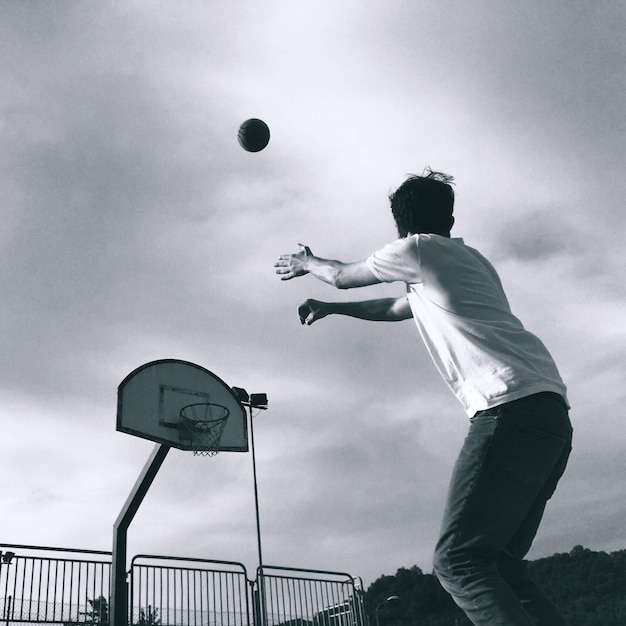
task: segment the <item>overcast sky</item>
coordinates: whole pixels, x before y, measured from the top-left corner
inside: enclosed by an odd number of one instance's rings
[[[274,274],[274,259],[304,243],[320,256],[352,261],[364,258],[396,236],[386,196],[406,178],[429,165],[456,177],[456,235],[488,256],[499,270],[514,311],[550,348],[568,386],[576,437],[570,466],[547,512],[530,558],[571,550],[577,544],[604,551],[625,549],[626,475],[624,246],[626,9],[621,1],[286,0],[177,2],[1,0],[0,5],[0,277],[1,387],[0,542],[110,550],[113,524],[154,444],[115,431],[117,385],[136,367],[158,358],[186,359],[209,369],[229,384],[268,394],[271,408],[254,419],[264,560],[268,564],[349,572],[370,581],[414,564],[429,572],[451,469],[469,424],[463,409],[439,378],[411,321],[392,325],[329,317],[310,328],[300,326],[295,309],[307,297],[342,300],[403,294],[404,285],[388,285],[341,293],[308,277],[283,284]],[[172,449],[129,531],[129,551],[242,561],[252,574],[257,564],[251,454],[232,453],[206,460]],[[271,143],[262,153],[245,153],[236,142],[237,128],[248,117],[262,117],[272,129]]]

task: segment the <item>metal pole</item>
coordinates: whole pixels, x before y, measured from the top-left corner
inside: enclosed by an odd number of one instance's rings
[[[258,555],[258,590],[258,601],[257,605],[259,614],[258,619],[258,624],[262,626],[266,623],[265,608],[265,593],[263,581],[263,563],[261,539],[260,521],[259,504],[255,449],[254,440],[253,418],[252,411],[253,407],[248,405],[250,420],[250,437],[252,454],[253,476],[255,504],[257,539]]]
[[[261,568],[263,563],[262,553],[260,525],[259,502],[256,466],[256,461],[254,441],[252,407],[249,405],[250,425],[250,434],[252,454],[253,474],[255,504],[256,520],[257,538],[258,554],[259,568]]]
[[[113,545],[111,579],[111,593],[110,612],[111,626],[127,626],[128,616],[128,600],[126,570],[127,536],[128,528],[171,447],[165,444],[156,444],[141,473],[129,495],[113,527]]]
[[[7,608],[6,613],[6,626],[9,626],[11,616],[12,602],[13,599],[12,596],[8,596]]]
[[[400,598],[397,596],[393,595],[380,602],[376,607],[375,612],[376,626],[379,626],[379,618],[378,613],[380,608],[390,602],[398,601]]]

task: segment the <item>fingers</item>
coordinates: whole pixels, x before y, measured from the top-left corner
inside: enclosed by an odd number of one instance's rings
[[[279,270],[275,273],[283,273],[288,272],[290,267],[292,266],[293,260],[293,255],[280,255],[274,265],[275,268],[287,268],[285,269]]]
[[[304,260],[306,256],[311,256],[310,250],[306,245],[302,251],[294,254],[288,254],[280,255],[274,265],[276,269],[275,273],[281,276],[281,280],[287,280],[307,274],[309,272],[305,268],[305,264]]]
[[[301,324],[310,326],[320,318],[320,310],[319,306],[320,304],[317,300],[308,299],[298,307],[298,314]]]
[[[299,276],[299,274],[288,268],[284,268],[286,269],[278,269],[276,270],[276,274],[280,276],[280,280],[285,281],[290,280],[298,276]]]
[[[291,255],[281,255],[277,258],[279,259],[274,263],[274,267],[288,267],[291,261]]]
[[[277,261],[274,263],[275,271],[284,281],[292,279],[307,274],[306,263],[306,257],[312,256],[311,249],[303,244],[298,244],[302,250],[294,254],[284,254],[279,256]]]
[[[276,269],[275,273],[281,276],[281,280],[288,280],[296,276],[291,269],[291,255],[281,255],[278,259],[274,264],[274,266]]]
[[[298,307],[298,314],[301,324],[303,325],[307,324],[307,321],[310,316],[311,312],[310,306],[306,302]]]

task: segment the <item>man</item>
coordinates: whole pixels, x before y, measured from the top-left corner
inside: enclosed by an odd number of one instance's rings
[[[478,251],[465,245],[462,239],[451,238],[454,200],[451,176],[428,170],[421,176],[410,176],[389,198],[400,238],[360,262],[347,263],[319,258],[300,243],[300,252],[280,256],[274,267],[283,281],[308,274],[337,288],[348,289],[384,282],[405,282],[406,296],[355,302],[325,302],[309,299],[298,308],[301,323],[309,325],[329,315],[345,315],[366,320],[399,321],[413,317],[424,342],[439,371],[470,416],[470,429],[453,471],[441,531],[434,555],[434,570],[441,583],[476,626],[561,626],[567,622],[529,578],[523,560],[533,541],[546,505],[567,465],[572,434],[565,388],[553,359],[541,341],[525,329],[511,311],[496,270]]]

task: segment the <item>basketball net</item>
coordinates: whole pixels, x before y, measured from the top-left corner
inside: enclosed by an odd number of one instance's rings
[[[181,427],[186,437],[191,441],[191,445],[194,455],[207,456],[211,457],[218,454],[220,441],[230,412],[228,408],[218,404],[210,403],[197,403],[183,407],[180,411]]]

